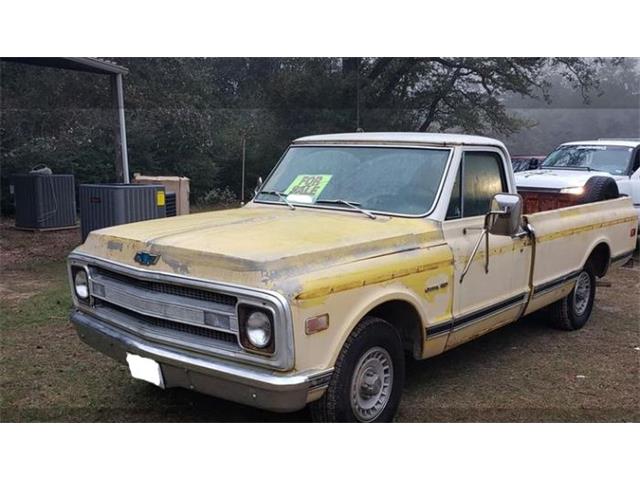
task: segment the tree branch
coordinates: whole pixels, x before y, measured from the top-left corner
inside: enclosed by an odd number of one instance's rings
[[[451,90],[454,87],[457,80],[461,75],[460,74],[462,68],[460,65],[451,75],[445,86],[440,88],[436,97],[431,103],[425,119],[420,126],[418,130],[422,132],[426,131],[434,120],[438,109],[438,105],[441,101]]]

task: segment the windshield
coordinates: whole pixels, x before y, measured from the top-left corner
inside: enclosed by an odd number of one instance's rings
[[[345,208],[359,208],[379,212],[412,215],[424,214],[432,208],[450,152],[446,149],[329,146],[325,147],[301,147],[291,147],[256,197],[257,202],[291,203],[297,205]],[[345,202],[352,203],[350,207]]]
[[[542,168],[581,168],[608,172],[614,175],[623,175],[627,174],[633,148],[620,146],[590,145],[569,146],[561,147],[554,151],[546,158],[542,164]]]

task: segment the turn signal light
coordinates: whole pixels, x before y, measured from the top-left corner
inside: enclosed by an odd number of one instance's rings
[[[306,335],[311,335],[318,332],[328,329],[329,325],[329,314],[324,314],[322,315],[306,319],[305,324],[305,331]]]

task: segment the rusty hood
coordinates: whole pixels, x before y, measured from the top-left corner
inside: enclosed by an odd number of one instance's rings
[[[258,206],[250,205],[243,208],[203,213],[135,223],[102,229],[91,233],[84,244],[77,248],[76,252],[148,270],[169,272],[199,278],[281,291],[291,278],[311,272],[366,259],[414,249],[441,242],[442,236],[438,224],[429,220],[379,216],[374,220],[355,212],[341,212],[307,208],[290,209],[278,206]],[[159,256],[155,264],[141,266],[135,258],[140,251]]]

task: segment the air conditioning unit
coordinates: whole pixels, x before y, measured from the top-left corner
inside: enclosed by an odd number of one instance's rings
[[[157,184],[164,185],[167,196],[168,203],[170,193],[175,193],[175,215],[182,215],[189,214],[189,207],[190,179],[186,177],[172,176],[150,176],[142,175],[138,173],[134,173],[132,182],[138,184]],[[172,216],[168,210],[167,216]]]
[[[29,173],[30,174],[16,174],[11,177],[11,189],[14,195],[15,207],[15,227],[19,229],[36,230],[51,230],[76,227],[76,221],[75,184],[73,175]]]
[[[168,217],[177,216],[177,209],[176,192],[166,192],[166,216]]]
[[[82,238],[83,242],[91,231],[102,228],[123,224],[164,217],[166,216],[166,196],[164,186],[160,185],[126,184],[82,184],[79,190],[79,196]]]

